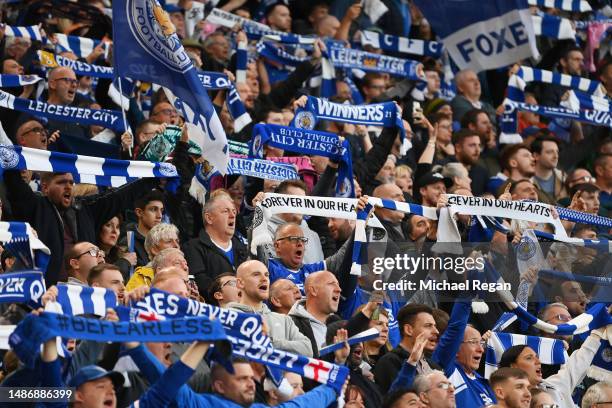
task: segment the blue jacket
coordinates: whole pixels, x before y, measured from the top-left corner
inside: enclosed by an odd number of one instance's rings
[[[169,388],[166,379],[165,367],[142,345],[127,351],[139,368],[141,372],[151,384],[155,384],[151,392],[147,391],[144,396],[144,403],[149,405],[138,404],[139,407],[164,407],[171,403],[169,391],[162,388]],[[194,371],[182,363],[166,375],[176,377],[172,380],[172,384],[184,379],[178,391],[174,391],[176,405],[182,408],[213,408],[217,407],[232,408],[243,408],[242,406],[215,394],[199,394],[184,384]],[[327,385],[321,385],[313,390],[290,401],[276,406],[283,408],[299,408],[326,407],[335,402],[337,398],[335,391]],[[264,408],[268,405],[255,403],[250,408]]]
[[[496,402],[494,394],[487,381],[475,372],[471,378],[464,370],[463,367],[456,362],[456,355],[464,339],[464,334],[471,312],[471,302],[458,299],[455,303],[452,310],[448,326],[441,338],[432,356],[432,360],[444,368],[445,374],[453,385],[455,389],[456,402],[458,407],[478,407],[490,405]]]

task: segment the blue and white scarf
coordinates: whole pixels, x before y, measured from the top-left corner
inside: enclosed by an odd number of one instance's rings
[[[500,290],[496,292],[502,301],[508,308],[513,313],[517,316],[519,320],[528,325],[547,333],[562,335],[571,335],[580,334],[612,324],[612,316],[608,312],[606,303],[596,303],[584,313],[576,317],[567,323],[556,325],[545,322],[532,315],[526,309],[516,302],[511,292],[506,290]],[[503,279],[491,264],[487,261],[485,269],[486,279],[489,283],[504,283]]]
[[[383,199],[376,197],[368,197],[368,204],[365,209],[357,212],[357,220],[355,226],[355,234],[352,258],[351,274],[356,275],[361,275],[362,265],[367,259],[367,251],[366,224],[371,223],[371,218],[367,220],[373,206],[403,212],[406,214],[416,214],[432,220],[437,220],[438,218],[435,208],[422,206],[417,204],[396,201],[387,199]]]
[[[570,20],[544,13],[540,13],[539,15],[533,15],[532,18],[534,31],[537,36],[541,36],[558,39],[570,39],[574,40],[576,36],[576,32],[572,25]]]
[[[124,77],[120,78],[116,77],[110,85],[108,91],[108,95],[114,103],[121,107],[124,111],[128,111],[130,107],[130,99],[133,95],[134,91],[136,87],[136,82],[129,78]]]
[[[4,243],[7,250],[20,259],[21,263],[28,268],[37,269],[45,272],[50,258],[50,249],[37,237],[32,228],[28,223],[20,222],[4,222],[0,221],[0,242]],[[0,158],[3,156],[0,150]]]
[[[608,340],[600,339],[600,346],[587,371],[587,376],[600,381],[608,381],[612,376],[612,339],[608,336]]]
[[[358,69],[367,72],[387,73],[416,81],[425,81],[422,66],[419,62],[411,60],[392,57],[339,46],[335,43],[327,42],[327,52],[330,61],[335,68]]]
[[[231,157],[228,166],[227,175],[242,175],[264,179],[281,181],[299,179],[299,176],[293,165],[278,163],[272,161],[250,158],[243,158]],[[203,205],[207,192],[210,191],[210,181],[213,176],[222,176],[214,168],[208,173],[204,174],[202,170],[202,165],[197,165],[194,176],[189,191],[190,195]]]
[[[588,79],[529,67],[521,66],[516,74],[510,77],[508,83],[508,92],[507,97],[504,101],[504,112],[502,116],[500,143],[519,143],[523,141],[518,132],[518,110],[530,111],[555,118],[559,121],[565,121],[578,120],[600,126],[612,127],[612,121],[610,111],[591,110],[587,107],[600,108],[610,105],[605,98],[600,82]],[[547,107],[525,104],[525,97],[524,93],[526,85],[532,82],[538,82],[565,86],[579,92],[579,96],[570,94],[570,100],[562,101],[560,107]],[[591,98],[591,104],[585,101]]]
[[[32,85],[45,80],[37,75],[20,75],[4,74],[0,74],[0,88],[7,88],[24,86],[28,85]]]
[[[413,39],[385,34],[380,34],[376,32],[365,30],[361,32],[361,46],[369,45],[382,50],[421,56],[428,56],[436,58],[440,58],[443,51],[443,43],[434,41],[426,41],[418,39]]]
[[[99,125],[122,133],[125,129],[125,125],[118,111],[107,110],[101,109],[101,110],[70,106],[49,104],[41,101],[37,101],[15,97],[15,96],[0,90],[0,106],[9,109],[27,113],[33,116],[41,116],[50,119],[66,122],[74,122],[86,125]]]
[[[234,84],[229,79],[226,74],[212,71],[201,71],[197,73],[200,80],[205,89],[210,90],[218,90],[223,89],[228,91],[225,99],[228,110],[234,121],[234,131],[239,132],[247,125],[252,122],[252,120],[246,109]]]
[[[60,33],[55,33],[54,36],[57,41],[58,52],[72,52],[79,58],[85,58],[91,54],[95,48],[101,44],[104,44],[105,56],[108,56],[109,44],[101,41],[83,37],[62,34]]]
[[[114,76],[114,71],[112,67],[103,66],[91,64],[78,60],[74,60],[58,55],[53,54],[45,51],[38,51],[37,54],[39,60],[43,66],[51,68],[59,66],[71,68],[77,75],[84,76],[89,76],[97,78],[101,78],[112,79]]]
[[[30,38],[30,39],[42,42],[46,42],[48,40],[42,34],[40,30],[40,26],[36,25],[28,26],[12,26],[3,24],[2,27],[4,30],[4,35],[11,37],[17,37]]]
[[[307,129],[313,129],[319,120],[327,120],[346,123],[367,125],[368,126],[391,127],[397,127],[400,132],[400,137],[402,144],[400,150],[400,154],[405,155],[408,150],[408,141],[405,137],[405,131],[401,117],[395,103],[391,102],[363,105],[354,105],[334,103],[321,98],[309,96],[304,108],[298,108],[293,121],[293,125],[298,128]]]
[[[0,145],[0,170],[26,170],[65,173],[71,173],[81,181],[93,184],[111,186],[119,186],[136,178],[149,177],[178,177],[177,169],[171,164],[163,162],[133,161],[110,159],[29,148],[25,147]]]
[[[236,70],[235,75],[236,79],[236,83],[242,83],[246,82],[247,77],[248,55],[248,42],[238,42],[236,46]]]
[[[304,36],[273,30],[268,26],[252,20],[246,19],[236,15],[217,8],[214,8],[206,18],[206,22],[223,26],[229,28],[234,28],[237,24],[240,25],[250,39],[254,40],[258,40],[265,36],[278,41],[286,43],[313,44],[316,39],[315,37]]]
[[[67,316],[90,315],[94,315],[100,317],[105,317],[108,309],[117,307],[117,299],[115,293],[111,290],[99,287],[90,287],[71,284],[57,284],[58,295],[54,302],[48,302],[45,306],[45,311],[62,314]]]
[[[587,12],[592,10],[588,2],[584,0],[527,0],[529,5],[545,7],[550,8],[555,8],[568,11],[581,12]]]
[[[319,351],[319,356],[327,355],[340,349],[347,343],[349,346],[367,341],[378,338],[380,334],[376,328],[372,328],[365,331],[356,334],[348,338],[346,342],[340,342],[336,343],[323,347]]]
[[[347,139],[341,142],[338,136],[332,133],[260,123],[253,128],[253,134],[250,144],[250,157],[263,158],[263,148],[266,144],[286,150],[303,154],[324,156],[339,162],[336,192],[336,196],[346,198],[355,196],[350,147]]]
[[[354,220],[359,223],[358,213],[356,209],[357,199],[349,198],[337,198],[310,196],[299,196],[283,194],[266,193],[263,201],[256,206],[251,241],[251,253],[256,254],[257,246],[271,243],[271,238],[268,227],[268,222],[274,214],[290,213],[341,219]],[[368,221],[369,226],[383,232],[383,234],[371,234],[370,239],[380,242],[386,242],[386,231],[376,216],[372,212]],[[365,227],[360,242],[367,242]],[[357,243],[359,230],[356,229],[355,241]]]
[[[165,322],[161,321],[155,321],[139,323],[127,322],[113,322],[105,320],[91,319],[56,313],[42,313],[38,316],[29,315],[19,324],[9,338],[9,344],[24,364],[31,368],[35,366],[41,345],[48,340],[56,337],[104,342],[126,342],[130,341],[147,342],[187,342],[198,340],[212,342],[228,339],[219,321],[212,321],[206,317],[188,318]]]
[[[305,357],[273,348],[269,337],[263,333],[262,319],[260,315],[239,312],[231,309],[226,309],[184,298],[155,289],[150,292],[143,300],[132,304],[133,310],[152,312],[167,319],[181,320],[194,316],[202,316],[219,321],[223,326],[232,345],[233,354],[238,355],[277,369],[294,372],[301,375],[332,387],[339,392],[348,375],[348,369],[323,361]],[[132,319],[137,318],[138,314],[133,312]]]
[[[309,61],[311,57],[298,57],[286,51],[282,48],[269,41],[260,40],[257,45],[257,51],[260,57],[263,57],[283,65],[283,69],[290,70],[298,66],[304,62]]]
[[[0,274],[0,303],[26,303],[33,307],[38,307],[41,299],[46,290],[43,274],[39,271],[22,271],[17,273],[6,273]]]
[[[487,342],[486,353],[485,378],[489,379],[491,374],[498,369],[501,358],[504,352],[511,347],[517,345],[527,345],[535,351],[541,363],[551,365],[564,364],[569,357],[564,347],[563,341],[551,338],[547,338],[535,336],[528,336],[516,334],[494,332]]]

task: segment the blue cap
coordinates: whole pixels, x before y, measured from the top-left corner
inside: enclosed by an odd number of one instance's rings
[[[123,386],[124,382],[124,378],[121,373],[114,371],[108,371],[96,365],[89,365],[81,368],[77,372],[68,382],[68,386],[76,388],[87,382],[97,380],[101,378],[108,377],[110,378],[116,388]]]

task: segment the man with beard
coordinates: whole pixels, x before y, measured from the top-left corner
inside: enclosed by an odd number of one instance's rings
[[[227,307],[243,312],[260,314],[267,328],[267,333],[276,348],[312,357],[312,351],[309,339],[301,333],[293,321],[289,316],[271,311],[265,302],[269,301],[270,275],[264,263],[254,260],[243,262],[237,269],[237,286],[241,291],[242,295],[239,302],[230,302]]]
[[[559,150],[558,141],[552,137],[537,137],[531,145],[532,154],[535,161],[535,173],[531,180],[539,187],[540,195],[540,201],[552,204],[556,204],[559,198],[567,196],[567,192],[565,189],[566,174],[561,170],[557,168],[559,157]]]
[[[504,147],[500,155],[500,164],[503,171],[495,176],[490,178],[486,189],[493,194],[497,195],[499,189],[507,180],[514,181],[529,179],[535,174],[535,162],[531,152],[525,144],[515,144]]]
[[[461,129],[453,135],[452,139],[455,149],[455,157],[468,171],[468,175],[471,182],[471,190],[475,196],[480,196],[485,192],[487,182],[489,175],[488,171],[483,167],[477,164],[480,158],[481,150],[481,138],[475,130],[467,129]],[[484,118],[487,114],[483,112]]]
[[[434,351],[438,343],[438,339],[439,333],[432,315],[432,309],[428,306],[420,304],[410,304],[401,308],[397,315],[397,319],[399,323],[400,334],[401,340],[399,345],[379,359],[374,369],[375,382],[380,388],[383,393],[387,392],[395,379],[404,361],[406,361],[414,347],[417,338],[422,332],[427,339],[424,348],[425,352],[430,353]],[[439,366],[427,357],[423,357],[418,361],[416,370],[418,374],[428,373]]]
[[[493,373],[490,378],[491,386],[495,392],[498,402],[497,406],[501,408],[529,408],[531,401],[530,385],[527,375],[523,370],[516,368],[500,368]]]

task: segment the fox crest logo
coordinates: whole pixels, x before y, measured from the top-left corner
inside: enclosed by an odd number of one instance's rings
[[[159,5],[153,5],[153,13],[155,17],[161,28],[163,35],[170,38],[171,35],[176,33],[176,29],[174,25],[171,21],[169,14]]]
[[[129,0],[127,3],[127,19],[129,27],[139,44],[152,56],[158,61],[170,69],[174,71],[186,72],[193,67],[191,60],[185,51],[176,33],[176,29],[171,21],[168,13],[154,0]]]

